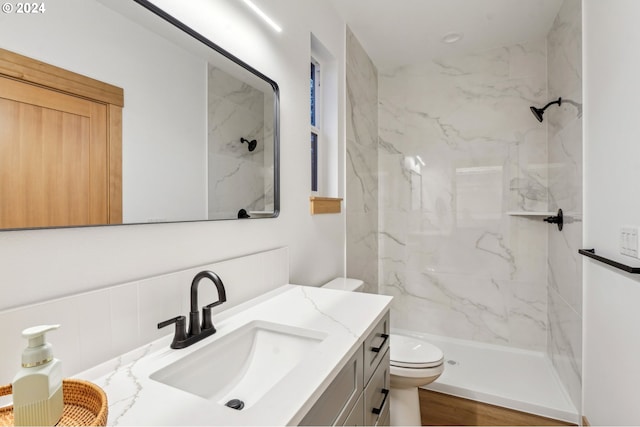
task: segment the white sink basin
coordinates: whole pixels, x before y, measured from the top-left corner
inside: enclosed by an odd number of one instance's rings
[[[245,409],[259,401],[262,397],[299,364],[304,362],[307,355],[327,337],[327,333],[280,324],[261,321],[253,321],[195,351],[150,375],[151,379],[196,395],[223,405],[233,399],[242,400]]]

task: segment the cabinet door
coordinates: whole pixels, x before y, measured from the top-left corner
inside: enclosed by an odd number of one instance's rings
[[[389,426],[391,425],[390,416],[390,412],[389,408],[388,408],[385,415],[381,416],[378,421],[377,426],[383,427],[384,426]]]
[[[389,312],[387,312],[385,316],[379,322],[364,342],[364,379],[366,385],[389,346],[390,323]]]
[[[345,421],[341,424],[345,426],[364,426],[364,396],[361,394],[355,405],[348,416]]]
[[[369,383],[364,391],[365,417],[365,425],[373,426],[384,420],[388,411],[390,410],[390,381],[389,350],[387,350],[382,357],[382,359],[373,374]]]
[[[362,351],[360,348],[358,350],[328,387],[318,400],[301,421],[299,425],[329,425],[342,424],[350,413],[362,391],[363,385],[362,370],[362,362],[363,358]]]

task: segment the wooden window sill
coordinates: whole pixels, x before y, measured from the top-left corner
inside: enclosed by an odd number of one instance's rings
[[[324,197],[310,196],[310,211],[312,215],[318,214],[339,213],[341,212],[341,206],[342,198],[334,198]]]

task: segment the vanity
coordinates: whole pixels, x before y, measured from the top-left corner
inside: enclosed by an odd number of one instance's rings
[[[314,405],[305,416],[299,425],[338,425],[357,426],[361,425],[374,426],[390,426],[390,406],[387,400],[390,392],[389,329],[389,313],[387,312],[365,339],[361,347],[352,357]]]
[[[94,382],[104,389],[109,399],[109,425],[389,425],[389,361],[388,342],[390,297],[293,285],[284,285],[213,316],[216,333],[185,349],[175,350],[169,347],[173,338],[172,333],[151,343],[82,373],[77,376]]]

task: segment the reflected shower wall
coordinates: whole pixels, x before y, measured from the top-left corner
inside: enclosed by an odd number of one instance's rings
[[[207,69],[208,132],[208,219],[227,219],[236,217],[240,208],[249,211],[260,211],[273,210],[273,101],[272,97],[234,77],[222,70],[209,64]],[[250,141],[256,140],[255,148],[250,151],[248,143],[241,143],[241,138]]]

